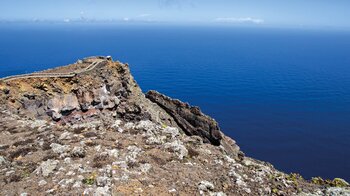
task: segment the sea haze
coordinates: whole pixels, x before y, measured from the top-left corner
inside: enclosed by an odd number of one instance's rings
[[[247,156],[270,162],[281,171],[301,173],[304,177],[321,176],[325,178],[341,177],[350,180],[350,33],[346,32],[308,30],[218,27],[179,27],[148,25],[57,25],[0,24],[0,77],[16,74],[26,73],[70,63],[87,56],[96,55],[112,55],[114,59],[129,63],[132,73],[143,90],[155,89],[165,94],[201,107],[203,111],[216,119],[225,133],[235,139]]]

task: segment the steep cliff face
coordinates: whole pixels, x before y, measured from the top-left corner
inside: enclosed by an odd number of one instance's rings
[[[127,120],[132,120],[151,119],[158,122],[163,122],[170,125],[174,122],[167,121],[171,119],[167,113],[160,110],[145,97],[132,77],[126,64],[104,60],[99,66],[89,71],[83,72],[78,68],[79,64],[75,64],[68,66],[69,67],[75,65],[75,72],[82,72],[72,77],[50,77],[16,78],[9,81],[4,81],[0,84],[2,101],[13,112],[17,113],[22,116],[26,116],[35,119],[53,120],[60,123],[78,123],[83,121],[87,121],[91,118],[95,119],[102,115],[103,119],[108,119],[111,115],[114,117]],[[56,74],[67,73],[68,67],[60,67],[48,72],[42,72],[48,76],[53,76],[50,74]],[[97,59],[92,58],[84,60],[87,64],[94,63]],[[81,63],[81,67],[86,67],[85,63]],[[110,115],[103,115],[103,113],[107,113]]]
[[[226,153],[231,155],[236,159],[241,159],[244,155],[239,149],[238,145],[236,145],[235,141],[230,138],[225,136],[221,131],[216,121],[210,117],[202,113],[199,107],[195,106],[191,106],[187,103],[184,103],[179,100],[173,99],[162,94],[156,91],[150,91],[145,95],[148,99],[155,103],[172,117],[176,123],[176,124],[186,135],[191,136],[200,136],[204,142],[210,143],[217,146],[223,146]]]
[[[0,195],[16,195],[24,193],[31,195],[70,195],[74,194],[95,195],[245,195],[291,195],[311,193],[316,195],[342,193],[349,194],[348,188],[330,188],[329,185],[348,186],[346,182],[340,179],[326,182],[320,179],[316,184],[308,182],[295,174],[288,175],[274,169],[272,165],[244,156],[235,141],[225,135],[220,129],[216,121],[201,112],[199,108],[171,98],[152,90],[144,95],[130,73],[128,65],[101,57],[92,57],[67,66],[41,72],[6,78],[0,81]]]

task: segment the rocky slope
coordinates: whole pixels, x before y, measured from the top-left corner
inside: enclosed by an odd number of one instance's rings
[[[0,80],[0,195],[350,195],[349,185],[341,179],[325,180],[318,178],[308,181],[296,174],[286,174],[275,169],[271,164],[246,157],[233,140],[222,133],[216,121],[201,112],[198,108],[153,91],[144,94],[134,80],[127,65],[100,57],[86,58],[74,64],[30,75]]]

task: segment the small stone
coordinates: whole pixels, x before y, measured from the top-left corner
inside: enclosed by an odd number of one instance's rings
[[[96,188],[96,189],[93,195],[96,196],[109,196],[111,195],[110,190],[110,188],[106,186],[104,187],[100,187]]]
[[[232,164],[237,162],[232,158],[226,155],[225,154],[225,159],[227,163]]]
[[[85,189],[82,195],[92,195],[90,194],[93,190],[93,188],[88,188],[86,189]]]
[[[131,163],[136,163],[137,161],[136,159],[139,154],[142,150],[141,148],[137,148],[139,147],[132,145],[134,146],[129,146],[127,147],[128,153],[126,156],[126,160],[128,164]]]
[[[65,145],[57,144],[58,143],[53,143],[49,146],[52,148],[53,152],[57,153],[58,154],[62,154],[69,150],[69,146]]]
[[[152,168],[152,165],[148,163],[144,163],[146,164],[141,164],[140,167],[141,172],[146,173]]]
[[[84,179],[84,176],[80,175],[79,176],[78,174],[77,179],[81,181]]]
[[[206,154],[211,155],[212,153],[209,149],[205,149],[202,151]]]
[[[74,183],[74,179],[69,179],[65,181],[67,182],[66,183],[67,185],[72,184]]]
[[[178,136],[179,134],[179,130],[177,128],[173,127],[167,127],[165,128],[164,128],[163,132],[166,133],[166,134],[171,136],[171,138],[174,138]]]
[[[108,155],[114,157],[114,158],[118,158],[119,156],[119,151],[117,149],[113,149],[111,150],[107,150]]]
[[[127,147],[128,152],[131,156],[136,157],[142,150],[142,149],[134,145],[130,146]]]
[[[71,176],[76,174],[72,171],[70,171],[66,173],[67,176]]]
[[[134,191],[134,193],[139,194],[143,192],[143,189],[141,188],[136,188]]]
[[[49,194],[56,192],[55,191],[55,189],[50,189],[45,192]]]
[[[62,180],[58,182],[59,185],[63,187],[65,187],[66,181],[66,179],[62,179]]]
[[[129,176],[128,175],[124,173],[122,177],[121,178],[122,181],[128,181],[129,180]]]
[[[55,111],[52,111],[51,115],[53,120],[55,121],[59,121],[62,117],[63,116],[59,113]]]
[[[158,145],[163,144],[166,138],[165,136],[161,137],[163,136],[158,137],[155,135],[151,135],[146,139],[145,143],[148,145]]]
[[[71,159],[72,158],[68,157],[64,159],[64,162],[67,164],[71,163]]]
[[[102,187],[106,186],[109,182],[110,181],[108,177],[97,177],[96,181],[96,185],[100,187]]]
[[[177,154],[179,159],[181,160],[186,156],[188,155],[188,151],[181,141],[180,140],[176,140],[170,143],[166,143],[164,144],[165,148],[170,149]]]
[[[88,171],[83,168],[79,168],[78,171],[80,173],[87,173]]]
[[[112,177],[113,174],[112,167],[111,165],[106,165],[105,170],[104,168],[103,175],[104,175],[108,177]]]
[[[207,181],[201,181],[198,186],[198,189],[202,195],[204,193],[202,192],[206,192],[214,190],[214,185],[211,183]]]
[[[73,186],[71,187],[75,188],[79,188],[83,185],[82,184],[81,180],[77,181],[73,184]]]
[[[226,196],[226,194],[222,192],[213,192],[215,193],[210,193],[210,196]]]
[[[143,120],[139,122],[138,123],[135,127],[137,130],[149,131],[154,132],[159,128],[155,125],[157,124],[155,124],[149,120]]]
[[[7,172],[6,171],[5,176],[9,176],[14,173],[16,172],[13,170],[11,170]]]
[[[25,193],[21,193],[20,196],[27,196],[29,194]]]
[[[48,177],[51,173],[52,174],[55,169],[57,169],[57,168],[59,161],[55,160],[50,160],[50,159],[46,161],[41,163],[42,164],[38,167],[37,172],[37,173],[41,173],[44,177]]]
[[[67,170],[63,167],[60,167],[58,170],[58,171],[65,172]]]
[[[39,186],[43,186],[47,184],[48,183],[44,180],[40,180],[38,183]]]
[[[247,187],[243,188],[243,190],[249,194],[250,192],[251,194],[251,189],[249,188],[245,188]]]
[[[65,131],[64,134],[63,132],[59,138],[61,140],[67,140],[71,139],[71,135],[73,135],[69,132]]]
[[[5,165],[6,163],[6,159],[2,156],[0,156],[0,165]]]
[[[133,129],[135,127],[134,123],[130,122],[129,122],[125,124],[124,127],[126,129]]]
[[[118,119],[119,120],[116,120],[114,124],[113,123],[112,128],[119,128],[122,122],[122,121]]]
[[[84,148],[82,147],[74,147],[71,153],[72,156],[75,157],[84,158],[86,154],[86,152]]]
[[[177,192],[175,188],[171,189],[167,192],[172,193]]]
[[[115,105],[119,105],[120,101],[120,98],[119,100],[116,96],[114,99],[115,100],[113,100]]]
[[[97,145],[97,147],[96,145],[94,149],[98,152],[101,150],[101,145]]]

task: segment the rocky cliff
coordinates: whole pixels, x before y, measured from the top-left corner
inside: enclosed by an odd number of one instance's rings
[[[286,174],[277,170],[270,164],[247,157],[240,150],[235,141],[228,137],[221,131],[217,122],[201,112],[199,108],[153,91],[143,94],[141,90],[133,78],[127,65],[104,57],[91,57],[70,65],[36,73],[4,78],[0,82],[0,195],[7,195],[325,195],[350,194],[349,185],[343,179],[325,180],[316,177],[309,182],[296,174]]]

